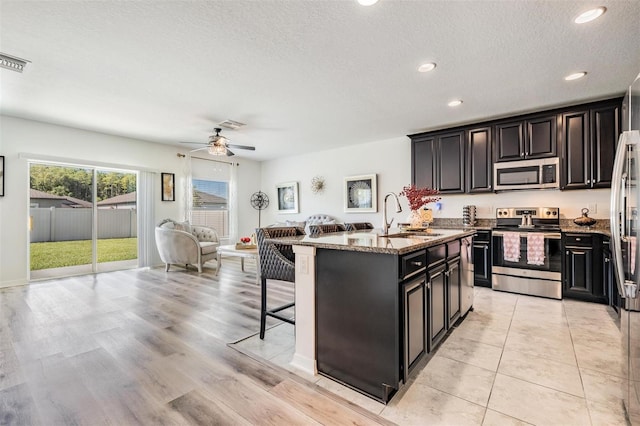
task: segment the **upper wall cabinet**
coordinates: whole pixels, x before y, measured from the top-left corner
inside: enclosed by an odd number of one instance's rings
[[[557,155],[557,118],[555,114],[553,115],[533,118],[509,122],[500,123],[495,126],[495,134],[496,162],[509,161],[538,158],[553,157]]]
[[[561,143],[563,151],[562,159],[563,163],[562,189],[571,189],[602,188],[610,187],[617,140],[620,132],[620,102],[616,102],[597,105],[591,108],[580,109],[562,114],[562,130]]]
[[[492,130],[491,126],[486,126],[482,127],[474,128],[466,130],[467,150],[467,159],[466,184],[467,192],[488,192],[492,191],[492,177],[493,173],[492,148]]]
[[[411,135],[412,147],[412,183],[418,186],[436,188],[442,193],[489,192],[493,190],[492,176],[494,162],[553,157],[561,156],[561,189],[577,189],[610,187],[617,140],[620,132],[620,118],[621,98],[618,98],[509,118],[468,125],[455,128]]]
[[[419,187],[429,187],[437,189],[442,193],[464,193],[464,168],[465,148],[463,131],[456,131],[430,135],[421,137],[412,138],[412,183]]]

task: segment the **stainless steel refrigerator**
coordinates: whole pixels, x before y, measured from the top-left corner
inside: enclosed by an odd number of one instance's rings
[[[611,244],[615,275],[618,292],[622,297],[620,309],[620,324],[622,335],[622,354],[624,373],[628,380],[622,381],[622,393],[624,397],[624,408],[631,424],[640,424],[640,289],[640,263],[639,258],[640,252],[638,230],[638,207],[640,207],[640,187],[638,180],[640,176],[640,74],[625,95],[622,107],[622,131],[618,143],[612,179],[610,219],[611,223]]]

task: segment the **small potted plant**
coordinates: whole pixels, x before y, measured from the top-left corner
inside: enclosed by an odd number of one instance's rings
[[[399,195],[407,198],[411,212],[408,221],[413,228],[417,228],[424,227],[424,223],[430,223],[432,220],[432,216],[431,211],[423,208],[426,204],[439,201],[441,197],[437,197],[440,191],[427,187],[419,188],[414,185],[410,185],[408,186],[404,186]]]

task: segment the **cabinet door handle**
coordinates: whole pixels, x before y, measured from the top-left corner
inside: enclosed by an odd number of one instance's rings
[[[589,183],[591,182],[589,178],[586,182]]]
[[[417,266],[419,267],[423,265],[423,262],[421,261],[410,261],[411,265]]]
[[[609,258],[605,258],[604,261],[605,263],[609,263],[610,261],[610,259]]]
[[[566,251],[566,255],[569,255],[569,251]]]
[[[524,157],[525,155],[524,151],[522,154],[521,152],[521,157]]]

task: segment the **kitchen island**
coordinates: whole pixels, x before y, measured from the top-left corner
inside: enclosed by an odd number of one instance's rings
[[[454,229],[432,229],[427,232],[410,233],[393,230],[385,237],[371,230],[327,234],[315,237],[305,236],[278,238],[274,242],[291,244],[296,255],[296,351],[292,364],[312,374],[320,373],[386,403],[407,379],[418,362],[438,345],[450,327],[471,309],[473,297],[472,230]]]

